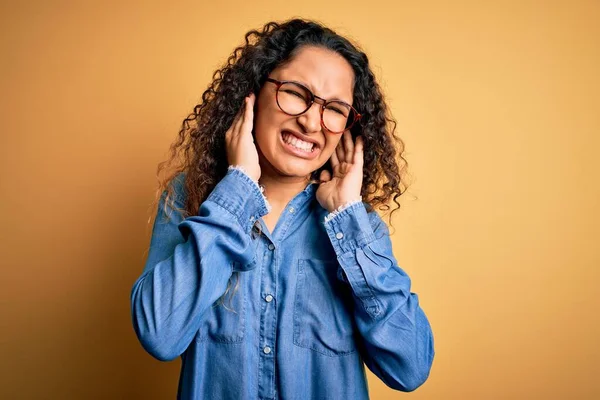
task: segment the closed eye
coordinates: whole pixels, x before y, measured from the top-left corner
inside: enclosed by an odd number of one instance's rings
[[[338,107],[332,106],[328,106],[327,109],[330,110],[331,110],[343,116],[347,116],[347,113],[343,110]]]
[[[301,94],[295,91],[291,90],[287,89],[289,90],[284,90],[285,93],[291,94],[300,98],[304,99],[304,96]]]

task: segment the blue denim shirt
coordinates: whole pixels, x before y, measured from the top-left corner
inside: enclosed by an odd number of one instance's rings
[[[261,218],[268,213],[268,204],[256,183],[241,170],[231,167],[200,207],[197,215],[182,219],[178,212],[173,212],[168,223],[163,222],[165,191],[161,199],[153,229],[149,252],[143,272],[134,284],[131,293],[131,310],[134,329],[144,349],[159,360],[166,361],[181,357],[182,365],[177,398],[182,399],[369,399],[364,364],[389,387],[402,391],[411,391],[422,385],[429,375],[434,356],[434,342],[431,328],[415,293],[410,292],[411,279],[397,266],[386,225],[375,211],[368,214],[362,201],[354,202],[340,211],[330,214],[320,206],[315,197],[316,185],[310,184],[289,202],[271,234]],[[176,193],[176,206],[184,208],[185,190],[181,173],[172,183]]]

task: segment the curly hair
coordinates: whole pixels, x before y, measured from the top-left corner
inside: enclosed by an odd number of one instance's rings
[[[364,168],[361,196],[369,211],[378,210],[389,213],[389,222],[391,226],[391,214],[400,208],[399,196],[405,192],[408,186],[405,180],[408,163],[403,156],[404,144],[395,134],[396,124],[386,104],[381,90],[370,67],[367,55],[354,44],[317,21],[294,18],[283,22],[268,22],[259,30],[250,30],[245,35],[245,43],[234,50],[222,67],[214,72],[212,82],[202,95],[202,100],[184,120],[177,139],[170,145],[170,158],[158,164],[157,177],[159,184],[154,205],[158,204],[162,194],[166,194],[164,204],[165,214],[168,202],[171,209],[177,209],[184,218],[196,214],[201,204],[227,172],[228,165],[224,137],[246,96],[253,91],[256,95],[272,70],[293,60],[295,55],[305,46],[315,46],[331,50],[343,56],[351,66],[355,75],[353,98],[353,105],[364,117],[351,128],[352,138],[362,135],[364,142]],[[183,208],[174,208],[171,181],[181,173],[185,175],[185,203]],[[317,180],[322,169],[331,168],[329,162],[311,174],[311,180]],[[161,171],[168,170],[161,178]]]

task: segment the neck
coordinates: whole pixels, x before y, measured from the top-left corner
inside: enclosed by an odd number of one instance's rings
[[[290,200],[305,189],[309,182],[311,176],[302,177],[284,176],[274,171],[270,165],[261,165],[261,175],[259,182],[265,189],[265,195],[268,199],[269,203],[276,209],[280,209],[286,206]]]

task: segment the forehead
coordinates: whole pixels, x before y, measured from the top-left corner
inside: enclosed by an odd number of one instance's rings
[[[303,83],[311,89],[315,95],[328,99],[340,99],[352,104],[353,95],[354,75],[353,69],[346,59],[334,51],[313,46],[307,46],[302,48],[290,62],[275,69],[272,76],[282,80],[294,80]]]

